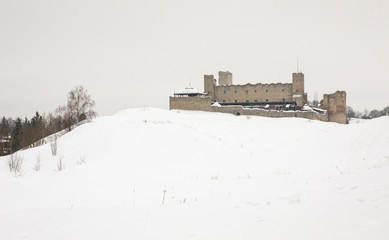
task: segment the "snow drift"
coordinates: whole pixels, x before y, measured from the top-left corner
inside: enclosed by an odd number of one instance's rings
[[[24,160],[22,177],[15,177],[7,167],[8,156],[0,158],[0,239],[226,239],[389,239],[389,117],[344,125],[301,119],[280,119],[231,115],[227,114],[142,108],[122,110],[114,116],[97,118],[93,122],[85,124],[58,139],[58,154],[53,157],[49,144],[20,152]],[[34,169],[37,159],[41,159],[39,172]],[[58,165],[61,158],[65,168],[59,172]]]

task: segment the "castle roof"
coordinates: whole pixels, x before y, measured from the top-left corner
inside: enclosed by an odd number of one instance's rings
[[[177,91],[175,91],[174,95],[205,95],[207,94],[203,92],[198,89],[195,89],[191,87],[185,87],[187,88]]]

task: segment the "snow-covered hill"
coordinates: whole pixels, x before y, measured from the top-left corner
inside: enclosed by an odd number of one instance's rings
[[[0,239],[389,239],[389,117],[344,125],[299,119],[277,119],[202,112],[172,111],[145,108],[124,110],[113,116],[100,118],[79,127],[58,139],[58,156],[52,156],[50,144],[18,153],[24,158],[23,177],[14,177],[7,167],[8,156],[0,158]],[[64,171],[58,171],[57,163],[61,157],[65,165]],[[33,170],[37,158],[41,159],[41,171]]]

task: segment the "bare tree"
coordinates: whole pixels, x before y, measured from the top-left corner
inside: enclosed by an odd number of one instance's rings
[[[58,171],[61,171],[65,169],[65,165],[64,163],[63,156],[61,155],[58,160],[57,167]]]
[[[91,98],[86,89],[82,86],[77,86],[68,93],[68,97],[65,116],[67,128],[71,131],[72,126],[81,121],[85,120],[89,120],[95,117],[97,113],[93,109],[95,102]]]
[[[57,152],[58,145],[57,136],[58,135],[54,135],[53,139],[52,137],[50,143],[52,155],[55,156],[56,156]]]
[[[39,153],[37,153],[36,156],[36,160],[35,164],[33,168],[35,171],[39,171],[41,166],[41,158]]]
[[[12,154],[11,154],[8,159],[8,165],[11,173],[12,172],[15,176],[16,177],[21,176],[23,173],[23,160],[24,160],[22,156],[21,156],[16,153]]]

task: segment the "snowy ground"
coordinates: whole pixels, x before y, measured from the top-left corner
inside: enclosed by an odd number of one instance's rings
[[[0,239],[351,239],[389,239],[389,116],[369,121],[353,121],[348,125],[344,125],[299,119],[283,119],[237,116],[227,114],[181,111],[172,111],[145,108],[124,110],[111,117],[103,117],[81,126],[60,138],[57,157],[51,155],[50,144],[18,153],[24,157],[24,175],[16,178],[7,168],[8,157],[0,158]],[[33,168],[38,155],[41,159],[41,170],[36,172]],[[66,169],[59,172],[56,165],[62,156]]]

